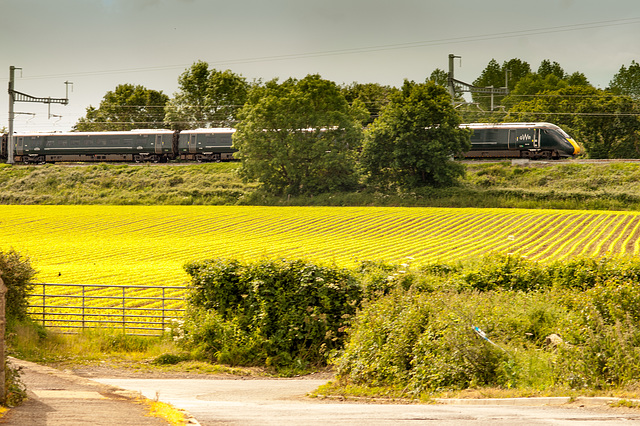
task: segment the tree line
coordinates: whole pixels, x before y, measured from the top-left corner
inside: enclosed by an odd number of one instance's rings
[[[180,130],[202,127],[235,127],[234,146],[242,163],[240,173],[246,180],[258,180],[269,193],[295,195],[356,189],[361,184],[390,189],[451,185],[463,172],[462,167],[451,159],[469,149],[469,132],[458,127],[463,122],[547,121],[561,126],[578,140],[591,158],[640,158],[640,65],[634,61],[629,67],[622,66],[605,90],[594,87],[581,72],[569,74],[556,62],[544,60],[535,72],[526,61],[512,59],[501,64],[492,59],[473,84],[480,87],[509,87],[509,95],[491,98],[473,93],[470,104],[457,92],[453,103],[447,88],[447,74],[438,68],[423,82],[406,81],[398,88],[375,83],[340,85],[316,75],[295,79],[250,82],[232,71],[211,69],[206,62],[198,61],[179,76],[179,90],[172,97],[139,85],[123,84],[108,92],[97,108],[91,106],[73,129],[79,131],[129,130],[135,128],[169,128]]]

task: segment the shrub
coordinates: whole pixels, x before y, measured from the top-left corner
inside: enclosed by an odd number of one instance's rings
[[[27,318],[28,294],[32,289],[31,281],[36,274],[36,272],[32,267],[29,259],[12,249],[6,252],[0,251],[0,277],[8,289],[6,296],[6,315],[7,321],[11,323],[17,320],[23,320]]]
[[[422,277],[413,277],[408,287],[405,277],[377,293],[377,298],[366,302],[351,326],[344,350],[335,361],[341,382],[373,387],[384,386],[404,390],[413,394],[478,386],[529,388],[537,391],[555,387],[610,389],[623,387],[636,388],[640,383],[640,292],[638,285],[638,261],[633,259],[578,259],[546,265],[516,257],[497,255],[451,268],[430,266],[422,269]],[[369,277],[380,277],[396,269],[368,264]],[[552,334],[560,335],[561,342],[548,343],[546,337]],[[474,327],[480,327],[489,341],[474,333]],[[418,283],[428,282],[436,283],[430,286]]]
[[[348,270],[311,264],[303,261],[269,260],[244,264],[238,261],[218,259],[188,264],[185,268],[192,278],[189,300],[190,310],[189,320],[185,324],[186,341],[198,346],[206,354],[217,361],[243,365],[263,364],[281,369],[293,366],[303,368],[308,365],[324,365],[330,351],[341,347],[347,325],[360,304],[362,292],[353,274]]]
[[[530,261],[520,256],[514,255],[503,255],[498,254],[484,257],[478,266],[465,273],[463,279],[468,287],[482,291],[501,289],[521,291],[529,291],[537,289],[546,288],[550,287],[550,278],[546,269],[540,266],[535,262]]]
[[[475,325],[499,335],[498,331],[483,324],[491,325],[491,321],[482,315],[490,311],[491,300],[477,292],[449,293],[418,293],[397,291],[372,302],[366,304],[355,320],[344,352],[336,361],[339,376],[357,384],[372,386],[399,386],[417,394],[426,391],[448,388],[458,389],[470,386],[487,385],[498,385],[507,381],[504,365],[510,356],[500,347],[479,337],[474,330]]]

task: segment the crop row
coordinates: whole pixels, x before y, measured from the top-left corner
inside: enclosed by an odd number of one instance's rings
[[[181,267],[185,262],[207,258],[224,257],[251,260],[266,257],[302,258],[321,263],[334,263],[340,266],[352,266],[363,260],[381,260],[404,263],[409,257],[414,264],[465,259],[481,256],[490,252],[519,253],[537,260],[564,259],[577,255],[636,254],[640,252],[640,219],[636,212],[602,212],[500,209],[276,207],[163,206],[153,207],[127,206],[0,206],[0,250],[13,248],[29,256],[39,273],[38,280],[42,282],[132,285],[183,285],[188,278]]]

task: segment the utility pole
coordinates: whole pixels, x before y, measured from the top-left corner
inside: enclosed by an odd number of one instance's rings
[[[14,144],[13,139],[14,115],[15,117],[14,108],[15,102],[29,102],[44,103],[49,105],[49,116],[50,114],[50,103],[56,103],[66,105],[69,103],[68,94],[68,89],[71,82],[67,81],[65,83],[67,88],[66,93],[66,98],[53,98],[49,97],[45,98],[40,98],[16,91],[14,87],[15,75],[15,69],[22,69],[10,65],[10,75],[8,91],[9,95],[9,128],[7,148],[7,161],[10,165],[14,163]]]
[[[448,84],[448,89],[452,99],[452,101],[455,105],[455,88],[454,67],[454,62],[455,58],[460,58],[461,60],[461,56],[456,56],[453,54],[449,54],[449,61]]]
[[[14,151],[13,135],[14,115],[14,87],[15,71],[16,67],[10,65],[10,75],[8,91],[9,95],[9,116],[8,123],[9,127],[8,131],[7,150],[7,161],[10,165],[14,163]]]
[[[0,403],[5,404],[6,402],[6,367],[5,344],[6,314],[6,301],[5,297],[8,290],[2,279],[2,270],[0,270]]]
[[[455,79],[454,74],[454,58],[461,58],[460,56],[456,56],[453,54],[449,54],[449,63],[448,86],[449,92],[452,98],[452,101],[455,107],[455,97],[456,85],[459,92],[464,92],[488,94],[491,94],[491,111],[494,111],[494,95],[508,95],[509,91],[507,85],[508,81],[505,81],[505,87],[500,88],[496,88],[492,86],[486,87],[478,87],[468,83]]]

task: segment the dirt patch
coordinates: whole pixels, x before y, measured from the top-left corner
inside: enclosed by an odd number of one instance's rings
[[[257,368],[245,368],[234,370],[228,373],[201,371],[188,371],[189,365],[185,365],[185,370],[180,370],[181,365],[177,364],[169,370],[159,367],[143,364],[142,367],[134,365],[105,364],[101,365],[86,365],[56,366],[83,378],[136,378],[159,379],[200,379],[233,380],[289,379],[304,380],[331,380],[336,375],[332,369],[326,368],[309,374],[286,378],[276,377],[263,369]]]

